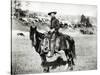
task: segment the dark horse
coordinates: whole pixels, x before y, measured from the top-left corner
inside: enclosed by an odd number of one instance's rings
[[[39,53],[40,56],[42,60],[42,66],[45,67],[44,68],[44,72],[49,72],[49,67],[45,66],[43,66],[45,64],[46,64],[47,61],[46,58],[49,52],[48,47],[49,46],[45,47],[46,44],[42,44],[48,41],[50,39],[46,36],[50,34],[44,34],[37,31],[37,27],[32,27],[31,25],[30,30],[30,39],[32,42],[32,46],[34,46],[37,53]],[[66,58],[69,58],[67,59],[68,67],[70,67],[70,70],[73,69],[73,65],[75,65],[74,62],[74,58],[76,57],[75,50],[75,43],[73,39],[74,38],[69,37],[71,36],[60,34],[60,36],[58,36],[58,41],[59,39],[58,46],[57,44],[58,48],[56,48],[60,50],[58,51],[63,50],[65,52]],[[53,44],[53,42],[50,43]],[[42,48],[43,47],[45,48]]]

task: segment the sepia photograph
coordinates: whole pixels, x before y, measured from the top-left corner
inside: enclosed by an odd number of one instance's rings
[[[75,71],[79,71],[96,70],[97,68],[97,6],[95,5],[75,4],[59,3],[47,2],[36,1],[22,0],[11,0],[11,75],[31,74],[41,73],[45,73],[64,72]]]

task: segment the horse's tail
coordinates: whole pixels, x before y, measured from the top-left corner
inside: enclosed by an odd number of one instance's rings
[[[76,58],[75,46],[75,42],[73,38],[69,36],[67,36],[66,39],[68,40],[70,49],[72,53],[74,59],[75,58]]]

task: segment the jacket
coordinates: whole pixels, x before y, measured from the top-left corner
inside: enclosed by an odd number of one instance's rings
[[[54,28],[56,30],[60,29],[59,28],[59,20],[54,17],[52,17],[51,20],[51,27],[49,28],[53,29]]]

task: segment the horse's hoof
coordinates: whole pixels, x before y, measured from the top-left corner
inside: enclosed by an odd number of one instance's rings
[[[73,67],[69,67],[69,70],[72,71],[73,69]]]
[[[70,70],[73,70],[73,67],[71,67]]]
[[[72,71],[73,69],[73,67],[68,67],[67,70]]]
[[[48,73],[50,71],[48,69],[44,69],[44,71],[42,72]]]
[[[75,63],[72,64],[75,66]]]
[[[68,65],[69,64],[66,64],[64,70],[67,70],[68,68],[67,69]]]
[[[45,70],[42,72],[47,73],[47,71]]]

